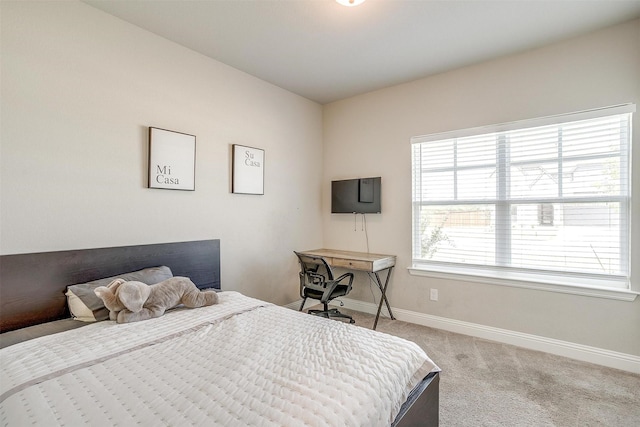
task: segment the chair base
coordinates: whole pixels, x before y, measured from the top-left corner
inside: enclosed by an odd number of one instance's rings
[[[328,318],[341,318],[348,319],[351,324],[355,323],[352,317],[346,314],[339,312],[338,309],[318,310],[311,310],[311,309],[307,311],[310,314]]]

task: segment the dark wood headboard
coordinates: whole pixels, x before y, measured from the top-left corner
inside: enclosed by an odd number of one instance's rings
[[[146,268],[164,265],[170,268],[174,276],[188,276],[200,289],[209,288],[220,289],[220,240],[209,240],[91,249],[9,255],[0,256],[0,333],[24,327],[70,317],[65,295],[67,285],[86,282]]]

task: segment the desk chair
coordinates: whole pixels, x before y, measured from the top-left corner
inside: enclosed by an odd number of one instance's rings
[[[350,323],[355,323],[351,316],[341,313],[336,309],[328,309],[328,303],[335,298],[346,295],[351,291],[354,273],[346,273],[335,279],[331,268],[325,259],[319,256],[315,256],[299,253],[294,251],[300,262],[301,270],[299,274],[300,280],[300,294],[303,299],[299,311],[302,311],[307,298],[318,299],[323,305],[323,310],[308,310],[308,313],[329,318],[348,318]],[[344,282],[348,279],[348,284]]]

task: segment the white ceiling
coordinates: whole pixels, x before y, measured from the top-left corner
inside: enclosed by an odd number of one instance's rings
[[[138,0],[134,1],[84,0],[88,4],[179,44],[290,91],[323,104],[373,90],[413,80],[448,70],[529,49],[625,21],[640,17],[640,0],[515,0],[505,1],[469,0],[465,1],[403,0],[368,0],[360,6],[350,8],[338,5],[334,0]]]

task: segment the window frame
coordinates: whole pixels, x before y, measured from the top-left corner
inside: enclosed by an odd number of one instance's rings
[[[422,203],[414,201],[413,188],[416,177],[412,175],[412,264],[408,269],[410,274],[414,275],[527,288],[631,301],[640,293],[631,283],[632,265],[627,265],[628,276],[605,276],[601,278],[587,274],[544,271],[534,271],[509,267],[501,267],[499,259],[494,266],[479,266],[414,259],[414,254],[419,253],[420,240],[416,238],[416,227],[420,228],[419,212]],[[570,122],[636,112],[635,104],[623,104],[614,106],[579,112],[459,130],[428,135],[411,137],[412,153],[411,167],[413,175],[414,161],[413,145],[421,143],[494,133],[499,134],[503,132],[534,127],[560,124]],[[630,264],[631,254],[631,228],[620,236],[622,261]],[[621,208],[626,210],[629,227],[631,226],[631,189],[628,195],[620,198]],[[632,135],[629,135],[629,144],[625,148],[627,161],[622,163],[627,167],[626,174],[631,185],[631,157]],[[542,204],[560,202],[558,198],[525,201],[539,203],[542,210]],[[495,201],[486,203],[496,205],[496,215],[500,215],[499,209],[502,194]],[[510,199],[501,214],[510,215],[509,208],[515,201]],[[506,160],[499,154],[496,167],[500,167],[499,163]],[[446,170],[452,170],[460,166],[454,165]],[[498,183],[498,189],[507,187]],[[505,239],[503,243],[509,245],[509,239]],[[442,204],[452,204],[450,199]],[[502,180],[507,177],[499,174]],[[458,202],[464,204],[466,200]]]

